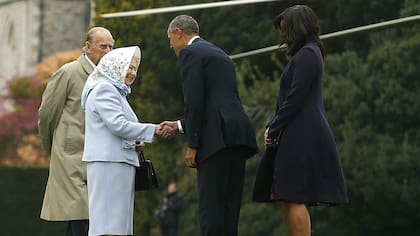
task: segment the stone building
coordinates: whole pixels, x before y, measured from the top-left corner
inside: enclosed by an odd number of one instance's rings
[[[1,60],[0,65],[0,93],[4,88],[4,81],[9,79],[15,76],[31,74],[34,65],[40,62],[47,57],[57,52],[77,49],[83,46],[85,32],[90,25],[93,13],[91,0],[0,0],[0,56]]]

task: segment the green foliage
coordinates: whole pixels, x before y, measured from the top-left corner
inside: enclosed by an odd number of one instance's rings
[[[39,168],[15,168],[0,166],[0,188],[2,192],[0,195],[0,207],[2,214],[0,214],[0,220],[2,227],[2,231],[1,235],[8,236],[33,235],[34,236],[57,235],[64,235],[66,230],[67,224],[63,222],[49,222],[39,219],[41,210],[43,196],[48,175],[48,170]]]
[[[15,153],[15,148],[24,135],[35,133],[37,126],[37,110],[39,106],[42,92],[45,86],[37,79],[33,77],[24,76],[14,78],[8,81],[7,87],[8,91],[4,94],[0,95],[0,100],[10,102],[14,107],[10,110],[3,110],[4,108],[0,106],[0,123],[2,124],[0,128],[0,153],[4,156],[0,156],[0,159],[4,158],[8,152]]]
[[[280,230],[279,225],[279,209],[272,204],[261,204],[257,207],[255,207],[255,204],[244,204],[241,209],[240,223],[241,222],[239,230],[238,235],[244,236],[267,235],[273,235],[275,229]],[[282,234],[276,234],[279,235],[284,235],[284,231]],[[245,221],[246,223],[246,227],[244,227]]]
[[[344,52],[344,53],[328,56],[326,60],[324,84],[324,103],[330,125],[332,126],[336,141],[339,143],[352,137],[352,135],[347,135],[344,131],[350,129],[360,129],[372,126],[371,118],[367,115],[371,110],[371,103],[367,98],[367,93],[363,85],[368,73],[364,62],[353,52]]]
[[[420,181],[416,177],[420,169],[420,161],[415,157],[419,155],[418,145],[408,138],[397,140],[392,136],[375,134],[364,130],[347,129],[345,133],[347,138],[340,146],[341,153],[346,175],[347,185],[349,191],[350,205],[333,209],[321,208],[313,209],[314,231],[316,235],[414,235],[419,233],[415,226],[420,214],[415,210],[418,206],[416,199],[420,198],[420,192],[417,187]]]
[[[368,68],[372,73],[367,79],[367,91],[372,101],[374,115],[373,119],[382,121],[376,123],[375,131],[399,134],[398,138],[402,138],[401,130],[412,132],[418,131],[420,127],[416,120],[420,109],[420,105],[418,98],[420,83],[419,79],[420,70],[418,66],[420,62],[419,52],[420,44],[419,39],[420,33],[408,35],[402,40],[394,41],[386,41],[378,47],[373,48],[367,60]]]
[[[403,9],[401,9],[401,16],[409,16],[413,15],[420,14],[420,2],[417,0],[404,0],[405,4]]]
[[[9,92],[11,97],[15,99],[39,99],[41,96],[44,89],[44,86],[40,81],[35,78],[27,77],[17,77],[10,81],[9,88]]]

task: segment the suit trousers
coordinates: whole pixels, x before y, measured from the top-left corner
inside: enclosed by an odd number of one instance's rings
[[[89,222],[88,220],[72,220],[74,221],[69,221],[68,224],[66,235],[67,236],[88,236]]]
[[[199,219],[201,232],[202,236],[237,236],[238,232],[238,224],[243,190],[245,166],[246,157],[240,147],[230,147],[221,150],[203,161],[198,163],[197,172],[199,207]]]

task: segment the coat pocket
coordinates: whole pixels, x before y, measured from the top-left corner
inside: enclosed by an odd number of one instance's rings
[[[64,152],[71,155],[82,152],[84,147],[84,136],[83,134],[78,127],[66,125],[65,128],[65,133],[64,148]]]

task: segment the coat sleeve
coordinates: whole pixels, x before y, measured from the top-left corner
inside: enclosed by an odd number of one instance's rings
[[[103,121],[108,129],[114,134],[124,139],[133,140],[139,140],[150,143],[153,141],[155,130],[156,125],[152,124],[145,123],[141,123],[133,121],[128,120],[125,115],[123,110],[123,106],[125,106],[121,101],[121,96],[118,92],[116,88],[112,85],[108,83],[103,83],[99,85],[98,84],[96,89],[98,90],[94,101],[94,105],[100,117]]]
[[[58,124],[62,114],[66,100],[67,94],[67,90],[69,78],[70,74],[63,69],[60,69],[51,77],[47,84],[46,88],[43,93],[42,97],[42,101],[38,113],[38,129],[41,140],[42,147],[47,151],[51,153],[51,149],[54,132]]]
[[[184,120],[183,125],[184,131],[187,137],[188,146],[192,148],[198,148],[200,142],[201,130],[205,107],[205,87],[203,65],[202,59],[189,50],[187,49],[183,49],[180,54],[179,59],[181,70],[181,75],[183,80],[182,85],[184,100]]]
[[[269,124],[269,132],[268,137],[275,139],[278,137],[284,127],[292,120],[296,117],[296,115],[302,108],[313,84],[313,80],[319,69],[318,58],[313,50],[309,48],[303,48],[296,56],[294,63],[294,69],[292,72],[292,80],[290,90],[283,101],[279,106],[273,118]]]

